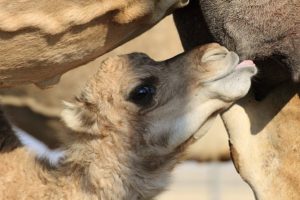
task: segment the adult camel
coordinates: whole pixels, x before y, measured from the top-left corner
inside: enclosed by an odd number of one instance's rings
[[[195,0],[186,8],[176,11],[174,18],[185,50],[189,50],[193,46],[213,41],[218,42],[232,50],[236,50],[243,59],[254,59],[259,69],[259,75],[254,79],[252,89],[255,98],[250,94],[222,115],[230,140],[231,153],[235,166],[242,177],[250,186],[253,190],[257,199],[278,199],[282,200],[299,199],[300,195],[300,175],[299,171],[300,163],[300,100],[299,96],[300,90],[299,83],[300,55],[299,42],[300,36],[299,13],[300,2],[287,0],[282,1],[276,0],[227,1],[217,0],[206,1],[202,0]]]

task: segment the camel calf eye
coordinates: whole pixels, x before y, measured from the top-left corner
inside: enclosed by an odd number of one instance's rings
[[[156,88],[152,85],[142,85],[138,86],[130,93],[129,100],[139,106],[148,106],[151,104],[156,93]]]

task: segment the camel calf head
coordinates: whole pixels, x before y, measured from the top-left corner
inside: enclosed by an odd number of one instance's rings
[[[163,147],[171,151],[192,136],[212,114],[225,108],[233,102],[246,94],[250,85],[250,78],[257,72],[252,62],[248,65],[244,62],[239,65],[239,59],[236,54],[217,44],[211,44],[195,49],[188,53],[179,55],[163,62],[156,62],[143,53],[134,53],[107,59],[102,65],[94,77],[89,81],[75,104],[67,103],[67,107],[63,113],[64,120],[71,129],[81,132],[86,132],[93,135],[107,134],[109,130],[122,132],[122,137],[131,138],[136,143],[145,142],[156,146]]]
[[[136,53],[110,58],[103,62],[98,71],[89,81],[82,92],[76,99],[76,103],[66,103],[66,109],[62,112],[62,117],[68,127],[72,129],[71,133],[62,136],[64,143],[61,148],[60,153],[53,162],[55,170],[50,173],[52,177],[57,177],[62,184],[67,185],[63,192],[73,198],[104,199],[147,199],[153,197],[165,187],[170,171],[179,160],[180,156],[187,145],[192,142],[195,135],[201,136],[207,128],[205,124],[218,113],[246,94],[250,86],[250,79],[256,73],[256,69],[252,62],[246,61],[239,64],[239,58],[236,54],[217,44],[209,44],[162,62],[156,62],[144,54]],[[22,142],[26,144],[26,137],[21,133],[17,133]],[[63,189],[58,188],[50,190],[57,193]],[[70,177],[74,178],[70,183]]]

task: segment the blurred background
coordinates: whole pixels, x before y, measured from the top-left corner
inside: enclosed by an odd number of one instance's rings
[[[0,90],[0,99],[5,111],[13,123],[30,133],[45,141],[54,149],[58,142],[54,140],[54,135],[64,131],[64,127],[59,117],[61,111],[63,107],[62,100],[70,101],[81,89],[88,78],[94,73],[102,60],[109,56],[134,52],[143,52],[147,54],[155,60],[163,60],[175,56],[183,51],[172,17],[169,16],[144,34],[109,53],[88,64],[68,72],[62,76],[60,83],[49,89],[45,90],[41,90],[33,85],[22,86],[20,87]],[[165,192],[156,198],[156,200],[179,200],[183,199],[190,200],[253,200],[254,196],[247,184],[243,182],[230,161],[227,135],[221,120],[218,118],[216,123],[209,133],[188,149],[186,161],[179,165],[173,172],[172,183]]]

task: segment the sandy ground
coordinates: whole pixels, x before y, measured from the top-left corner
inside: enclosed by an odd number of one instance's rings
[[[242,181],[240,177],[236,172],[231,162],[219,163],[203,163],[201,164],[189,161],[182,164],[177,167],[173,173],[172,182],[169,188],[155,200],[255,200],[252,192],[248,185]]]

